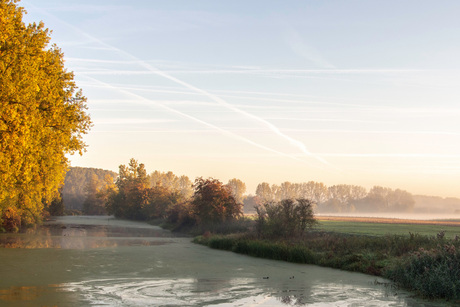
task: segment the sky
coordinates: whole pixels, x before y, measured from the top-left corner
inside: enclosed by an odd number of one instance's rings
[[[368,189],[375,185],[406,190],[414,194],[460,197],[460,1],[348,1],[176,0],[172,1],[144,0],[123,1],[115,0],[29,0],[18,3],[29,13],[23,18],[26,23],[42,21],[52,30],[51,41],[63,50],[66,69],[74,72],[77,86],[83,90],[94,126],[85,139],[88,146],[86,154],[70,156],[72,166],[94,167],[118,171],[119,164],[128,164],[131,157],[146,165],[147,171],[172,171],[177,175],[186,175],[193,180],[197,177],[214,177],[225,183],[233,177],[246,183],[248,193],[255,193],[256,186],[262,182],[270,183],[318,181],[327,185],[344,184],[360,185]]]

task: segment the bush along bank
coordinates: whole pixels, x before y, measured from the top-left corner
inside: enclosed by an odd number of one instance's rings
[[[360,235],[353,235],[312,231],[293,239],[285,239],[263,238],[253,233],[226,235],[207,235],[196,237],[193,242],[218,249],[226,250],[251,256],[298,263],[311,264],[357,272],[388,278],[403,288],[413,291],[422,297],[433,299],[444,299],[460,303],[460,242],[456,240],[449,240],[440,235],[433,237],[411,234],[406,236],[396,235],[375,237]]]

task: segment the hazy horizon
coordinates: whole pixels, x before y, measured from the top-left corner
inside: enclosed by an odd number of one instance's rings
[[[285,1],[281,2],[245,1],[218,2],[214,1],[97,1],[44,0],[39,3],[24,0],[18,4],[28,11],[25,22],[43,21],[52,32],[52,42],[63,50],[67,69],[74,72],[76,82],[87,98],[94,126],[85,140],[89,146],[84,156],[71,156],[72,166],[94,167],[117,171],[120,164],[127,164],[132,157],[145,164],[148,171],[168,171],[191,177],[215,177],[224,182],[236,177],[246,183],[249,194],[262,182],[270,183],[319,181],[327,185],[356,184],[368,189],[375,185],[403,189],[413,194],[460,197],[460,127],[458,117],[460,113],[458,81],[460,76],[459,44],[454,40],[460,26],[458,1],[409,1],[351,2],[329,1]]]

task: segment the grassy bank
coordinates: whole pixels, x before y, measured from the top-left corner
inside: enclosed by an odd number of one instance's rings
[[[457,221],[434,221],[412,220],[385,219],[383,218],[328,218],[320,217],[318,219],[320,223],[318,230],[329,232],[334,232],[352,234],[380,236],[389,235],[409,235],[409,233],[416,233],[420,235],[435,236],[442,231],[444,231],[445,237],[453,239],[456,235],[460,236],[460,223]]]
[[[442,233],[431,236],[417,234],[369,236],[334,232],[313,231],[308,233],[304,237],[293,240],[265,240],[257,238],[254,234],[214,235],[208,235],[195,238],[194,242],[208,246],[212,248],[221,249],[252,256],[299,263],[311,264],[369,274],[388,278],[404,288],[414,291],[423,297],[437,299],[460,300],[460,241],[449,239]]]

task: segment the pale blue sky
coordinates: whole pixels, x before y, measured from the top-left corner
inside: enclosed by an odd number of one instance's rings
[[[64,52],[67,68],[75,72],[77,83],[87,97],[94,127],[86,139],[89,146],[86,155],[71,157],[72,165],[117,170],[119,164],[125,164],[133,157],[146,164],[148,171],[172,171],[179,175],[214,177],[224,181],[236,177],[247,183],[249,193],[254,193],[257,184],[264,181],[269,183],[319,181],[329,185],[342,183],[362,185],[367,188],[376,185],[405,189],[412,193],[460,197],[460,18],[460,2],[456,1],[163,1],[99,1],[41,0],[20,2],[29,11],[25,21],[44,21],[46,26],[53,30],[52,39]]]

